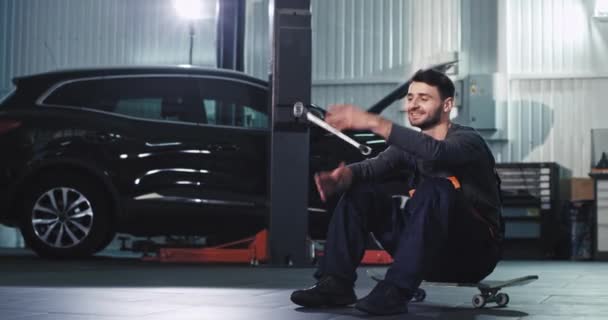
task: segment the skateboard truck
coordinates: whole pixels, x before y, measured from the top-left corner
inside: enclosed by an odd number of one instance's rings
[[[370,147],[359,143],[343,133],[331,126],[327,123],[307,110],[302,102],[295,102],[293,109],[293,114],[295,118],[302,118],[304,115],[308,121],[313,123],[318,126],[333,134],[337,136],[346,142],[352,145],[358,149],[363,155],[367,155],[371,154],[372,150]]]
[[[510,300],[509,295],[505,293],[498,293],[499,289],[492,289],[488,290],[480,288],[481,294],[475,294],[472,300],[472,303],[475,308],[482,308],[487,304],[485,303],[495,302],[499,307],[503,307],[507,305]]]

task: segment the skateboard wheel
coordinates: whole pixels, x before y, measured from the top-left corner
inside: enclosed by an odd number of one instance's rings
[[[472,303],[475,308],[482,308],[485,306],[486,302],[485,296],[478,294],[474,296],[472,300]]]
[[[412,299],[416,302],[420,302],[425,300],[426,296],[426,291],[423,289],[417,288]]]
[[[502,293],[500,293],[496,295],[496,302],[498,306],[502,307],[506,306],[509,302],[510,299],[509,298],[508,294]]]

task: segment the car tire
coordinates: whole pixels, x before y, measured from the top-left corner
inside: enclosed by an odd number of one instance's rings
[[[21,215],[20,224],[21,230],[27,245],[41,257],[50,258],[80,258],[89,256],[102,249],[107,245],[107,241],[112,238],[114,233],[111,222],[111,208],[109,198],[103,188],[86,176],[67,174],[54,174],[42,177],[30,185],[25,194],[24,209]]]
[[[95,247],[94,253],[97,252],[104,250],[106,247],[112,243],[116,235],[116,232],[113,230],[108,230],[108,231],[104,240],[100,242],[96,248]]]

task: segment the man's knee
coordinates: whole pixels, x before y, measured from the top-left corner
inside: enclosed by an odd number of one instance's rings
[[[422,194],[426,195],[435,194],[439,192],[450,193],[455,190],[455,188],[452,182],[446,178],[434,177],[430,177],[432,178],[427,178],[423,181],[417,186],[415,194]]]
[[[374,183],[357,183],[343,193],[338,204],[343,208],[354,209],[355,212],[359,214],[368,215],[379,210],[381,211],[390,210],[392,202],[390,195],[379,185]]]
[[[427,178],[417,186],[415,193],[408,203],[409,211],[416,211],[418,215],[438,215],[441,217],[445,216],[446,210],[450,210],[454,199],[456,189],[448,179],[442,178]]]

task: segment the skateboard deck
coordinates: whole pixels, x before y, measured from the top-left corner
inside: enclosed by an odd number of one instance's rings
[[[475,308],[482,308],[489,302],[495,302],[498,306],[503,307],[509,303],[509,296],[505,293],[499,293],[500,290],[507,287],[522,286],[530,283],[540,278],[536,275],[528,275],[526,276],[504,280],[488,280],[477,283],[464,283],[442,282],[431,282],[423,281],[422,286],[455,287],[473,287],[478,289],[480,293],[473,296],[472,303]],[[375,281],[380,281],[384,279],[384,274],[371,270],[367,270],[367,275]],[[416,301],[423,301],[426,297],[426,292],[423,288],[418,288],[414,295],[413,300]]]

